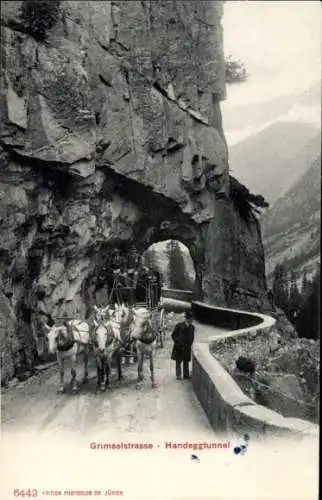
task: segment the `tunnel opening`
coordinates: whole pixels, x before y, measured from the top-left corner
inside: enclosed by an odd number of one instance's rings
[[[176,239],[169,239],[154,243],[147,248],[143,254],[143,259],[144,265],[159,272],[161,277],[162,287],[164,288],[188,291],[193,292],[196,276],[195,267],[188,247],[183,243]]]

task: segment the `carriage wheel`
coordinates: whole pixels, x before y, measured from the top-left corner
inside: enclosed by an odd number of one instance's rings
[[[160,347],[162,348],[164,347],[165,335],[165,311],[162,307],[160,314],[159,323],[159,335]]]

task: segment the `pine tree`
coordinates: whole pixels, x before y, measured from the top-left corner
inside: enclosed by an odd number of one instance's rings
[[[300,310],[298,317],[296,319],[295,325],[298,333],[300,337],[315,339],[320,338],[320,267],[318,266],[317,270],[312,283],[312,291],[307,299],[304,303]]]
[[[290,286],[288,302],[288,318],[291,322],[299,312],[301,306],[303,301],[297,285],[297,279],[296,275],[294,271],[291,272],[290,282]]]
[[[230,54],[225,60],[225,77],[226,83],[230,83],[243,82],[247,80],[248,74],[243,62],[239,60],[234,60]]]
[[[185,263],[178,242],[171,239],[167,245],[168,261],[168,275],[169,287],[174,289],[187,290],[191,290],[191,284],[189,279],[187,275]]]
[[[288,309],[288,283],[286,270],[284,264],[276,264],[273,275],[272,296],[275,305],[287,313]]]
[[[169,240],[166,247],[168,262],[168,280],[167,278],[169,288],[175,288],[173,285],[174,277],[176,273],[175,269],[174,256],[174,247],[175,243],[173,240]]]
[[[315,275],[312,282],[311,295],[313,295],[318,303],[319,306],[320,304],[320,265],[318,262]]]
[[[308,280],[307,273],[305,270],[302,278],[301,287],[301,294],[304,299],[306,298],[307,294],[308,284]]]
[[[312,281],[310,281],[307,275],[307,273],[305,270],[302,280],[301,289],[301,293],[303,300],[303,301],[307,300],[309,296],[312,291]]]

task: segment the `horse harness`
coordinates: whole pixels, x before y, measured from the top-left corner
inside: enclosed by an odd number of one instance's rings
[[[133,355],[132,350],[131,352],[130,347],[133,342],[133,341],[131,338],[131,334],[129,330],[129,328],[126,329],[128,332],[124,340],[121,337],[121,341],[119,341],[121,349],[123,349],[123,354],[126,355]]]
[[[144,337],[138,338],[138,339],[140,342],[146,345],[150,345],[151,344],[156,340],[157,334],[158,333],[154,334],[152,333],[146,337],[142,336]],[[149,325],[149,322],[148,323]]]
[[[66,352],[74,347],[76,341],[75,340],[67,339],[66,340],[63,344],[58,344],[57,346],[57,350],[60,352]]]
[[[151,337],[147,338],[139,338],[138,340],[142,343],[146,345],[152,344],[155,340],[157,336],[158,335],[151,335]]]
[[[61,330],[56,340],[57,344],[57,350],[60,352],[66,352],[73,348],[76,342],[75,339],[73,339],[71,334],[67,331],[68,335],[65,338],[62,334]],[[63,336],[63,339],[63,341],[61,341],[61,340]]]

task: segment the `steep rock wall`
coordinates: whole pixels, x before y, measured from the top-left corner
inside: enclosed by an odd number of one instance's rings
[[[218,307],[245,308],[245,310],[263,312],[272,312],[272,306],[267,302],[266,289],[265,264],[260,228],[254,215],[250,213],[249,219],[245,220],[234,207],[232,200],[225,198],[218,198],[214,204],[214,215],[207,228],[204,245],[206,249],[205,256],[206,260],[203,287],[205,301]],[[220,245],[220,251],[216,250]]]
[[[225,98],[224,63],[221,20],[223,9],[222,1],[145,1],[47,2],[48,16],[52,21],[44,39],[35,34],[35,20],[23,14],[28,1],[2,1],[1,12],[1,43],[0,214],[1,240],[0,244],[2,375],[3,381],[14,375],[18,362],[30,366],[47,351],[43,325],[64,315],[87,317],[93,303],[106,300],[106,291],[98,279],[111,250],[134,242],[142,252],[153,242],[173,237],[188,245],[196,267],[195,296],[230,306],[229,288],[237,273],[241,283],[240,305],[246,300],[245,289],[254,290],[255,308],[259,306],[258,297],[265,293],[263,254],[256,220],[250,227],[240,226],[235,234],[239,217],[229,200],[228,152],[221,121],[220,102]]]

